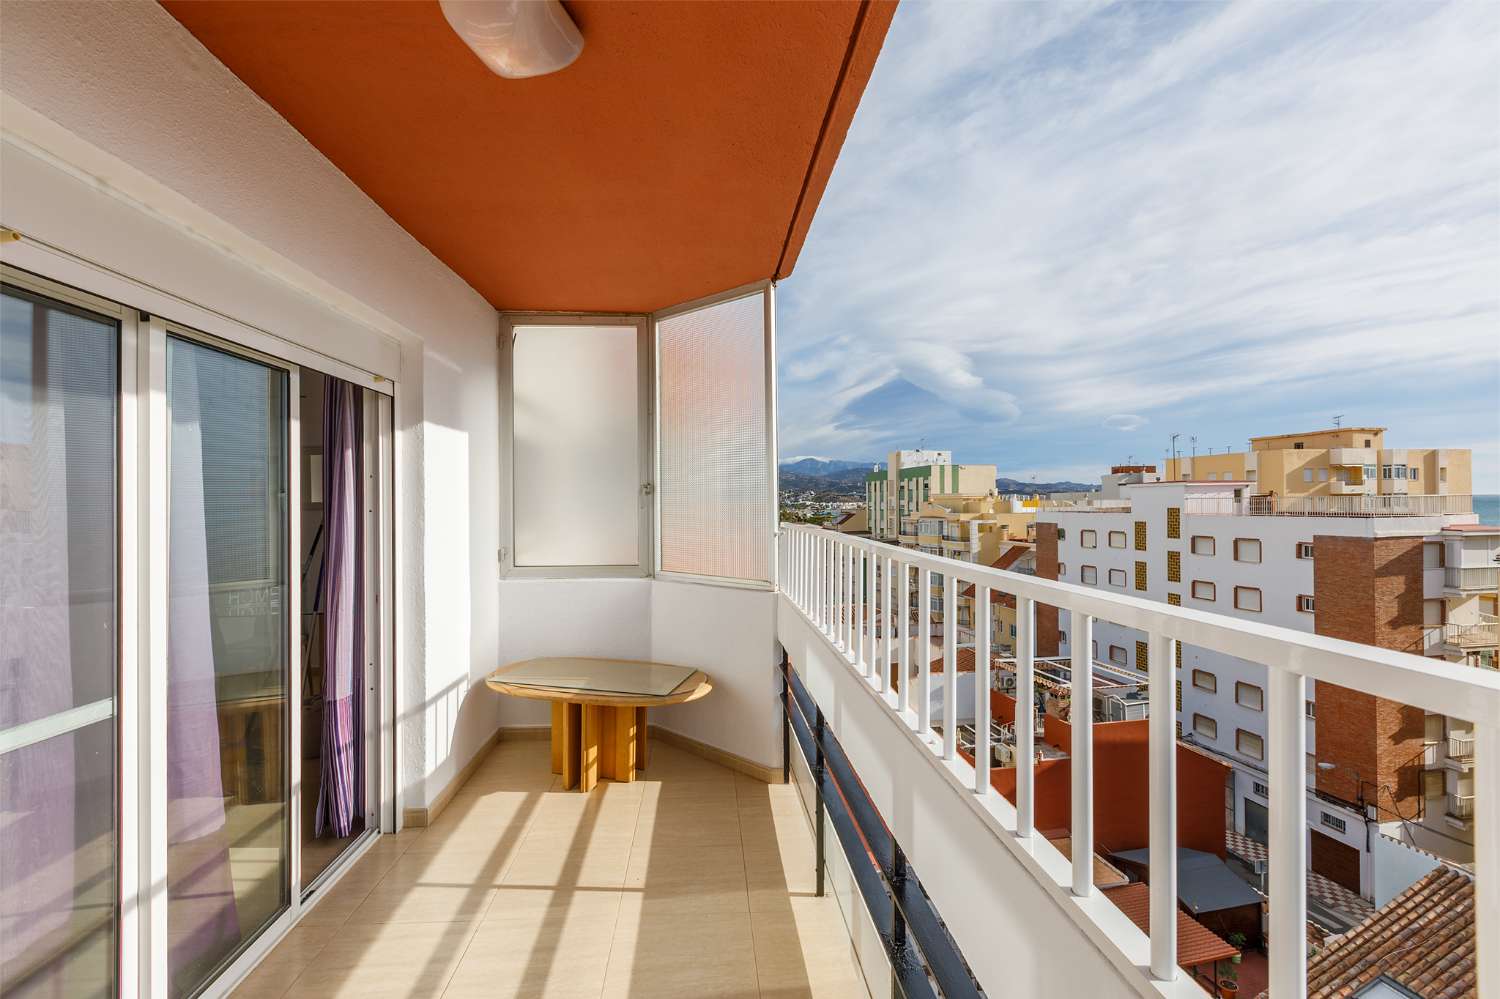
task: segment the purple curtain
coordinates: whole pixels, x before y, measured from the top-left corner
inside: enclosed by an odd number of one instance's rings
[[[364,807],[363,766],[362,668],[364,655],[363,540],[361,453],[362,437],[362,390],[349,383],[329,377],[324,402],[324,494],[326,571],[323,576],[324,634],[324,702],[320,792],[315,819],[315,835],[322,836],[328,829],[339,839],[351,835]]]

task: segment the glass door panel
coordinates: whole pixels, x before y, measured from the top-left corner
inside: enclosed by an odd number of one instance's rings
[[[7,286],[0,297],[0,995],[102,997],[115,992],[117,927],[115,692],[118,669],[117,612],[118,322]]]
[[[287,517],[288,375],[286,371],[194,341],[172,336],[167,340],[167,395],[170,414],[167,795],[168,936],[172,996],[193,994],[288,906],[290,890]]]

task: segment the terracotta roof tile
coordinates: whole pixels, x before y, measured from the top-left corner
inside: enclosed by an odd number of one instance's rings
[[[1238,949],[1229,944],[1187,913],[1177,909],[1177,964],[1188,968],[1230,958],[1239,953]],[[1144,932],[1150,934],[1150,890],[1147,884],[1138,882],[1121,887],[1103,889],[1103,894]]]
[[[1468,876],[1442,866],[1422,878],[1373,915],[1344,934],[1330,938],[1326,947],[1311,957],[1308,966],[1308,999],[1344,999],[1383,974],[1427,999],[1477,999],[1474,885]]]

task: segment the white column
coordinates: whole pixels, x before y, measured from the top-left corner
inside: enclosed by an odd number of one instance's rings
[[[1175,700],[1175,641],[1153,632],[1149,635],[1148,658],[1149,697],[1149,756],[1150,966],[1153,977],[1166,981],[1174,980],[1177,974],[1177,844]]]
[[[1071,805],[1071,845],[1074,895],[1085,896],[1092,895],[1093,814],[1092,666],[1091,657],[1093,617],[1073,610],[1070,723],[1072,732],[1071,761],[1072,800]]]
[[[1476,719],[1473,726],[1475,742],[1474,770],[1477,775],[1474,811],[1474,828],[1476,867],[1476,923],[1478,996],[1500,996],[1500,794],[1495,793],[1500,787],[1500,719],[1493,716],[1487,721]]]
[[[944,676],[942,716],[943,732],[943,759],[948,760],[955,759],[957,750],[957,685],[958,681],[957,656],[958,579],[953,571],[944,572],[943,622],[944,632],[943,644]]]
[[[900,651],[898,666],[900,670],[900,685],[898,693],[898,708],[903,709],[910,705],[913,680],[911,665],[913,657],[911,628],[910,587],[911,570],[907,563],[901,562],[898,583]]]
[[[1305,757],[1306,749],[1305,699],[1306,683],[1304,676],[1270,667],[1267,697],[1268,706],[1269,840],[1270,934],[1269,989],[1279,999],[1304,999],[1306,992],[1306,886],[1307,882]]]
[[[974,788],[976,794],[984,795],[990,791],[990,767],[991,753],[990,730],[991,719],[990,702],[991,675],[990,671],[991,637],[990,589],[976,582],[973,624],[975,631],[975,675],[974,682],[975,704]]]
[[[922,565],[918,570],[917,614],[918,632],[913,665],[916,670],[914,687],[917,698],[918,734],[925,738],[931,731],[931,683],[930,664],[932,659],[931,624],[931,570]]]
[[[1035,603],[1032,598],[1018,596],[1016,601],[1017,631],[1015,728],[1017,775],[1017,836],[1023,839],[1031,837],[1034,824],[1034,732],[1035,718],[1034,687]]]
[[[851,658],[861,673],[867,672],[866,665],[863,621],[865,612],[864,551],[860,548],[851,544],[850,548],[851,568],[851,587],[852,599],[850,604]]]
[[[881,656],[882,670],[879,688],[882,693],[887,693],[891,690],[893,634],[897,624],[893,608],[895,594],[893,588],[894,582],[895,562],[889,555],[881,556],[881,578],[882,598],[880,604],[884,617],[882,624],[882,652]]]
[[[866,595],[866,627],[868,648],[866,676],[877,677],[879,673],[879,644],[877,636],[879,595],[878,576],[879,563],[878,554],[873,550],[866,552],[865,561],[866,571],[865,576],[864,591]]]

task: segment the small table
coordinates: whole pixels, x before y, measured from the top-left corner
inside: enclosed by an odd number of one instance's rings
[[[589,792],[600,778],[626,782],[635,780],[635,771],[645,769],[647,762],[646,709],[688,702],[706,696],[713,688],[705,672],[688,667],[641,661],[592,658],[538,658],[507,664],[486,678],[489,688],[512,696],[552,701],[551,740],[551,771],[562,775],[565,788]]]

